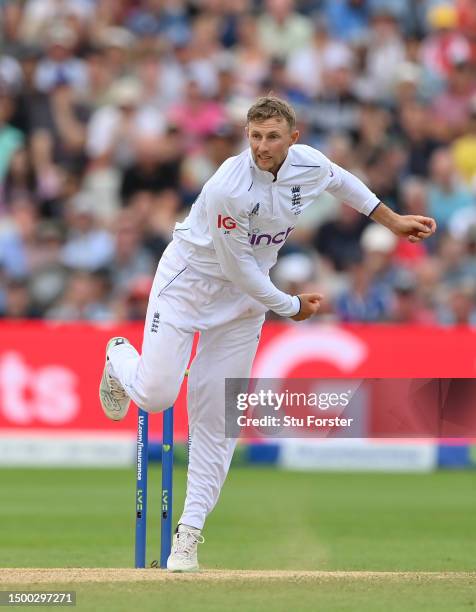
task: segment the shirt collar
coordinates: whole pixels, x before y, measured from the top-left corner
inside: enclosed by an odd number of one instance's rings
[[[250,167],[253,171],[255,176],[262,181],[266,183],[270,183],[275,182],[275,178],[273,174],[269,171],[261,170],[256,164],[254,160],[252,155],[251,148],[248,149]],[[279,182],[283,177],[290,162],[292,145],[288,151],[287,155],[277,174],[276,182]]]

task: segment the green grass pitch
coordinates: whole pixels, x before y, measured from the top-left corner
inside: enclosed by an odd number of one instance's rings
[[[296,575],[274,579],[271,574],[252,580],[232,573],[219,581],[210,576],[168,580],[160,570],[148,570],[147,578],[157,571],[158,580],[112,582],[106,578],[101,582],[26,584],[15,583],[12,572],[0,570],[1,590],[13,587],[42,590],[67,587],[77,591],[77,610],[182,610],[344,610],[357,611],[476,610],[476,475],[474,471],[425,474],[359,474],[303,473],[239,467],[232,469],[221,498],[204,531],[206,542],[200,549],[201,567],[212,570],[292,570]],[[0,507],[0,567],[5,568],[121,568],[133,567],[134,505],[134,469],[124,470],[3,469],[0,473],[2,500]],[[148,563],[159,556],[159,469],[156,465],[149,474],[149,524]],[[181,511],[185,487],[185,470],[177,467],[174,476],[176,518]],[[316,579],[297,572],[309,570],[350,572]],[[403,572],[386,579],[371,572]],[[428,576],[419,572],[460,572]]]

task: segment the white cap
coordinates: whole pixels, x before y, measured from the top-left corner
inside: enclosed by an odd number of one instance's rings
[[[400,83],[406,82],[413,83],[419,83],[421,76],[421,69],[419,65],[412,62],[402,62],[397,69],[397,81]]]
[[[100,41],[104,47],[129,48],[135,43],[135,36],[128,30],[124,28],[115,26],[111,26],[106,28],[101,32]]]
[[[62,23],[51,26],[47,33],[46,38],[48,45],[56,45],[63,46],[68,48],[73,46],[76,41],[76,35],[73,29]]]
[[[316,270],[314,262],[311,257],[303,253],[291,253],[280,258],[277,263],[273,271],[273,278],[279,286],[284,286],[291,282],[296,283],[302,283],[311,281],[315,275]]]
[[[342,45],[336,45],[329,50],[326,54],[325,63],[325,69],[330,71],[342,69],[352,69],[354,65],[354,57],[350,49]]]
[[[378,224],[373,224],[366,227],[362,234],[360,242],[362,248],[364,252],[374,252],[389,253],[393,252],[399,239],[388,229]]]
[[[111,103],[116,106],[135,106],[140,102],[142,93],[142,88],[140,83],[132,77],[124,77],[113,84],[109,92]]]

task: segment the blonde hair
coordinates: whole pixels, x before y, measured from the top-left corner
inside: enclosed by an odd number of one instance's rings
[[[285,120],[288,124],[291,130],[294,130],[296,126],[296,115],[294,109],[286,101],[274,96],[269,95],[261,97],[251,106],[247,113],[247,125],[251,122],[261,122],[271,118],[279,117]]]

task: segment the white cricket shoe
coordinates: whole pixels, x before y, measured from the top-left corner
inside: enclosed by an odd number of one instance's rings
[[[203,543],[204,539],[200,529],[194,528],[180,523],[177,529],[176,533],[174,534],[171,553],[167,561],[167,569],[173,572],[191,572],[199,570],[197,555],[197,545]]]
[[[108,353],[109,349],[120,344],[130,344],[126,338],[120,337],[113,337],[108,342],[106,348],[106,357],[105,364],[99,388],[99,397],[103,410],[107,417],[113,420],[122,420],[127,414],[130,403],[130,399],[119,382],[111,373],[111,365],[109,361]]]

